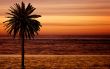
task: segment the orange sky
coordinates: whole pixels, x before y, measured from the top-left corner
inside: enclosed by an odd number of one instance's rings
[[[40,32],[39,31],[40,35],[110,35],[110,0],[23,0],[27,3],[29,2],[33,4],[33,6],[37,8],[37,10],[33,13],[37,13],[42,15],[42,17],[38,19],[42,24],[43,25]],[[21,2],[21,0],[4,0],[0,1],[0,11],[1,9],[0,16],[0,35],[6,34],[6,30],[4,29],[3,24],[2,22],[6,20],[6,18],[4,17],[8,16],[4,13],[6,13],[8,8],[12,5],[17,2]]]

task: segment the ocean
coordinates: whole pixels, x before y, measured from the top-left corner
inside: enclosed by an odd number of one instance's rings
[[[101,38],[91,37],[93,38],[85,37],[50,37],[52,38],[48,37],[43,37],[41,38],[39,37],[34,39],[28,40],[29,39],[25,40],[25,54],[30,55],[110,55],[110,38]],[[17,55],[21,54],[21,43],[20,39],[3,38],[0,38],[0,54],[2,55],[6,54],[7,55],[13,54],[11,55],[15,54],[19,54]]]

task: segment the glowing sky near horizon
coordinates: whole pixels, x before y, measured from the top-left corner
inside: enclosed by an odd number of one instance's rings
[[[42,17],[38,19],[42,24],[43,25],[40,32],[38,32],[42,35],[103,35],[110,34],[110,0],[24,0],[25,3],[32,3],[33,6],[37,8],[37,10],[33,13],[41,14],[42,16]],[[4,14],[9,10],[7,9],[15,3],[19,3],[23,0],[0,0],[0,34],[6,34],[6,31],[4,31],[3,23],[2,22],[7,19],[5,17],[8,15]]]

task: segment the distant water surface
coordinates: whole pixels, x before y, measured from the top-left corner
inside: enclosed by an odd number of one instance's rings
[[[25,43],[25,54],[31,54],[35,55],[33,54],[37,55],[35,54],[42,55],[109,55],[110,53],[110,38],[95,38],[91,37],[93,38],[85,37],[73,37],[75,38],[71,37],[72,38],[64,37],[65,38],[61,37],[60,38],[58,37],[50,38],[46,37],[44,38],[37,38],[30,40],[26,40]],[[20,39],[16,38],[17,39],[5,38],[0,38],[0,54],[20,54],[21,52],[21,47],[20,43],[21,43]]]

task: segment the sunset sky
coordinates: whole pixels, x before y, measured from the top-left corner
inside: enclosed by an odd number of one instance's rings
[[[24,0],[25,3],[32,3],[32,4],[36,9],[36,11],[34,13],[42,15],[42,17],[38,19],[41,23],[42,25],[41,31],[38,33],[41,35],[110,35],[110,0]],[[10,6],[13,6],[14,3],[19,3],[23,0],[0,0],[0,35],[7,34],[5,28],[4,30],[3,23],[1,23],[7,19],[5,17],[7,16],[6,11],[7,13]]]

